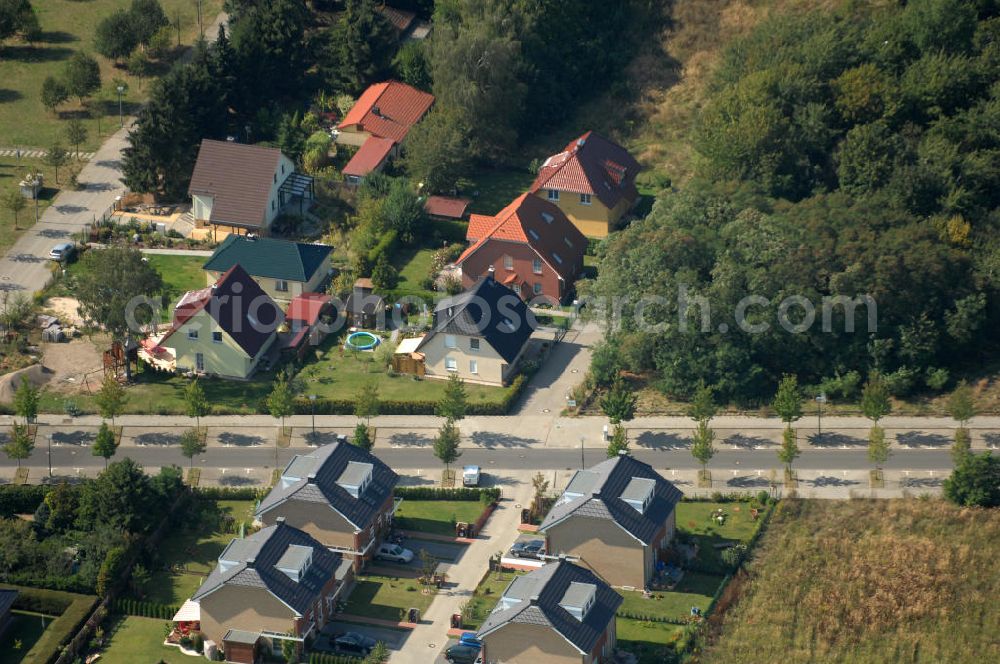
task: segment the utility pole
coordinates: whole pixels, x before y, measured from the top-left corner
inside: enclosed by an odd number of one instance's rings
[[[580,438],[581,466],[581,470],[585,469],[584,446],[584,438],[582,435]]]
[[[52,475],[51,448],[52,439],[52,435],[48,433],[47,437],[48,447],[47,455],[48,459],[48,476],[51,480]]]
[[[818,396],[815,397],[815,401],[817,402],[818,410],[817,416],[818,420],[817,422],[818,426],[817,437],[822,435],[821,425],[822,409],[822,405],[828,400],[824,393],[821,392]]]

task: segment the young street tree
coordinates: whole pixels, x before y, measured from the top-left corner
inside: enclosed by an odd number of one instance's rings
[[[56,143],[49,148],[43,159],[43,162],[54,169],[55,175],[55,183],[59,184],[59,168],[67,163],[69,156],[67,152],[59,143]]]
[[[962,462],[971,452],[971,436],[967,426],[968,422],[976,415],[976,410],[973,389],[963,380],[955,389],[946,404],[946,409],[950,417],[957,421],[959,425],[954,434],[954,442],[952,450],[952,456],[956,467],[960,466]]]
[[[370,419],[379,415],[379,396],[377,383],[373,380],[364,384],[359,391],[356,398],[354,412],[355,416],[365,420],[365,426],[370,426]]]
[[[95,401],[98,407],[99,413],[102,418],[111,420],[114,427],[116,417],[122,413],[128,398],[125,389],[118,380],[111,376],[106,376],[103,381],[100,389],[95,397]]]
[[[14,224],[15,230],[19,230],[18,215],[28,204],[18,189],[14,189],[7,192],[3,195],[3,206],[14,215]]]
[[[461,455],[459,448],[460,438],[460,433],[454,422],[449,419],[442,426],[434,442],[433,447],[434,455],[446,465],[446,472],[450,469],[450,464],[457,460]]]
[[[888,458],[890,454],[889,446],[884,431],[878,424],[880,420],[891,412],[891,402],[888,387],[883,378],[877,372],[873,372],[864,386],[862,391],[861,404],[862,411],[866,418],[872,420],[873,424],[869,432],[868,453],[869,460],[875,464],[875,474],[878,479],[882,478],[881,466]]]
[[[105,462],[105,466],[107,469],[109,459],[114,456],[119,445],[116,435],[112,428],[108,426],[106,422],[102,422],[94,443],[92,447],[92,455],[104,458]]]
[[[370,451],[374,445],[369,427],[364,423],[359,421],[356,426],[352,440],[354,445],[367,451]]]
[[[101,85],[100,68],[98,62],[93,57],[82,51],[78,51],[64,64],[63,78],[67,92],[71,95],[77,97],[82,105],[84,100],[99,89]]]
[[[455,422],[464,419],[467,411],[467,395],[464,384],[464,381],[455,374],[451,374],[445,386],[443,395],[436,407],[436,413],[439,417],[443,417],[451,422]]]
[[[715,435],[713,430],[709,427],[707,422],[702,421],[698,423],[694,431],[691,452],[694,458],[701,463],[702,467],[701,473],[701,478],[707,478],[707,464],[715,454],[714,441]]]
[[[282,429],[284,429],[284,419],[294,413],[294,395],[291,386],[288,382],[284,374],[280,374],[275,382],[271,392],[267,398],[267,407],[272,417],[280,419]]]
[[[180,441],[182,455],[189,459],[189,468],[193,468],[193,457],[205,452],[207,446],[197,429],[188,429],[182,435]]]
[[[869,460],[875,464],[875,470],[877,478],[882,479],[882,465],[886,462],[890,455],[890,450],[888,441],[885,435],[885,430],[878,426],[873,426],[870,431],[869,435],[868,454]]]
[[[79,159],[80,145],[86,141],[88,136],[88,131],[81,120],[73,118],[67,125],[66,130],[66,137],[68,142],[74,146],[76,159]]]
[[[718,413],[718,407],[714,399],[714,391],[712,387],[708,386],[703,382],[700,382],[687,408],[687,416],[696,422],[708,422]]]
[[[613,458],[617,456],[622,452],[628,452],[628,442],[625,427],[618,423],[614,428],[613,434],[607,448],[607,454],[608,458]]]
[[[102,327],[110,333],[113,340],[127,347],[136,326],[147,326],[158,313],[159,297],[163,290],[163,283],[160,274],[148,263],[144,261],[140,251],[130,248],[113,246],[106,249],[86,252],[80,260],[81,269],[76,278],[76,289],[81,314],[86,322],[93,327]],[[131,381],[131,366],[126,364],[126,380]],[[132,306],[144,298],[149,304]]]
[[[39,407],[40,391],[23,375],[14,396],[14,401],[15,413],[24,420],[24,424],[27,425],[34,421],[37,416]]]
[[[184,394],[186,415],[196,419],[196,428],[200,428],[200,417],[205,416],[210,412],[210,407],[204,391],[197,378],[186,386]]]
[[[3,450],[7,457],[17,461],[17,467],[20,468],[21,460],[29,458],[34,448],[34,444],[29,434],[27,426],[15,423],[12,427],[9,441],[3,446]]]
[[[795,430],[788,426],[783,432],[782,444],[777,453],[779,459],[785,466],[786,481],[792,478],[792,464],[795,459],[799,457],[801,453],[797,443],[797,434]]]
[[[782,444],[777,453],[779,459],[785,466],[786,482],[792,478],[792,463],[801,454],[797,444],[797,433],[790,425],[802,417],[802,395],[795,375],[785,374],[780,381],[772,405],[779,417],[786,425],[783,435]]]

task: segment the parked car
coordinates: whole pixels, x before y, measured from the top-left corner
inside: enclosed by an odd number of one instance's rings
[[[349,654],[358,654],[363,656],[367,656],[377,643],[375,639],[356,632],[347,632],[335,638],[333,643],[336,651]]]
[[[69,259],[75,253],[75,246],[71,243],[59,243],[50,250],[49,257],[50,259],[61,262]]]
[[[476,465],[468,465],[463,468],[463,485],[467,487],[475,487],[479,485],[481,472],[480,467]]]
[[[545,552],[545,540],[535,539],[537,540],[518,541],[511,547],[510,552],[514,557],[522,558],[539,559]]]
[[[480,648],[474,647],[462,643],[458,643],[448,647],[445,651],[445,656],[446,660],[455,664],[474,664],[479,661],[480,653]]]
[[[413,551],[390,542],[387,542],[380,545],[375,555],[377,559],[406,564],[408,564],[414,559],[414,555]]]

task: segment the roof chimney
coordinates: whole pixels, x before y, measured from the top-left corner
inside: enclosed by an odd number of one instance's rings
[[[314,472],[307,474],[307,483],[314,484],[316,480],[316,476],[315,472]]]
[[[285,525],[286,521],[286,519],[284,516],[280,516],[276,518],[276,525]]]
[[[495,269],[493,265],[490,265],[487,272],[487,278],[488,280],[492,280],[494,279]]]
[[[255,558],[248,558],[245,562],[245,566],[248,568],[253,568],[255,564]]]
[[[381,116],[382,114],[379,106],[375,105],[373,106],[372,107],[372,113],[376,116],[382,117]]]

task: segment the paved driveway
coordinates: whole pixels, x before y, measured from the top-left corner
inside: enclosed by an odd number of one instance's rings
[[[555,346],[531,380],[517,410],[517,414],[522,415],[558,414],[566,405],[566,398],[571,389],[581,382],[590,363],[591,348],[601,337],[600,327],[594,322],[584,323],[577,321],[573,329],[568,332],[561,343]]]
[[[382,641],[391,650],[398,650],[402,648],[409,634],[409,630],[400,630],[389,628],[378,627],[362,624],[333,621],[324,626],[314,644],[314,649],[332,651],[330,641],[337,636],[346,632],[356,632],[370,637],[378,641]]]

